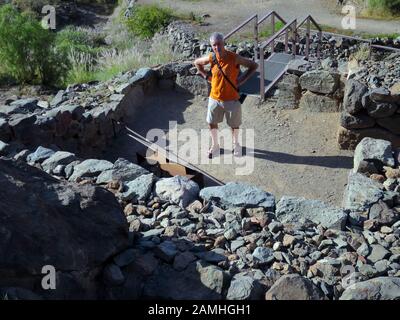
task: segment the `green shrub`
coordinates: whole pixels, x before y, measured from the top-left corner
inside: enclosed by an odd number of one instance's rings
[[[0,7],[0,60],[2,65],[1,69],[7,74],[15,78],[18,83],[35,83],[39,82],[47,84],[56,82],[63,66],[59,62],[60,58],[57,54],[54,44],[55,34],[52,32],[43,28],[39,22],[30,13],[26,12],[21,13],[11,5],[7,4]]]
[[[400,14],[400,0],[367,0],[366,14],[370,16],[378,16],[386,17],[395,16],[399,14]]]
[[[133,34],[142,38],[151,38],[157,32],[168,25],[172,21],[174,17],[171,10],[166,8],[162,8],[156,5],[136,5],[131,15],[125,22],[128,28]]]

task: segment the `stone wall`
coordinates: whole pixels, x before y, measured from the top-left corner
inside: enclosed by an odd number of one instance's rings
[[[400,146],[400,87],[399,83],[400,79],[400,54],[392,54],[386,60],[377,62],[367,61],[360,65],[350,77],[346,84],[340,127],[338,133],[338,141],[341,148],[346,149],[354,149],[363,137],[371,137],[383,139],[391,141],[396,146]]]
[[[35,97],[27,99],[8,100],[6,105],[0,106],[0,139],[7,142],[16,141],[27,146],[43,145],[48,146],[54,145],[61,149],[76,153],[83,156],[95,155],[104,150],[114,137],[122,128],[116,121],[123,121],[126,117],[133,116],[139,110],[145,94],[153,90],[157,82],[156,74],[153,70],[145,68],[139,70],[135,73],[129,72],[108,82],[77,85],[70,86],[65,90],[60,90],[51,101],[40,101]]]

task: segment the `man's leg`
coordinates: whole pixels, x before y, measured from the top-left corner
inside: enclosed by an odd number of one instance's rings
[[[240,156],[241,154],[241,147],[239,143],[239,137],[238,139],[239,133],[239,127],[235,128],[232,128],[233,145],[233,149],[232,151],[235,157],[236,156]]]
[[[211,139],[212,141],[212,145],[210,149],[209,148],[208,157],[210,158],[219,151],[218,130],[218,123],[223,121],[224,112],[222,106],[219,106],[217,101],[210,98],[209,97],[209,102],[208,106],[207,117],[206,119],[210,130]]]

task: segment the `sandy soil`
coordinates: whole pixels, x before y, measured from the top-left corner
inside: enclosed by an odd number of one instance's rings
[[[172,91],[159,91],[156,95],[147,97],[140,115],[128,122],[128,126],[145,136],[151,128],[159,128],[167,132],[177,129],[178,135],[184,133],[184,129],[192,130],[201,141],[185,140],[183,135],[178,136],[178,154],[185,157],[185,146],[190,152],[190,157],[198,151],[198,155],[193,157],[192,163],[197,160],[198,166],[224,182],[233,181],[242,181],[256,185],[273,194],[279,199],[283,195],[302,196],[311,199],[320,199],[334,205],[340,206],[349,170],[352,166],[352,152],[337,149],[336,134],[339,122],[339,113],[306,113],[301,110],[275,110],[273,100],[259,105],[256,99],[248,97],[243,106],[243,138],[250,137],[251,129],[254,133],[254,146],[249,139],[247,146],[255,150],[244,150],[244,155],[238,159],[232,156],[230,143],[223,143],[221,138],[222,155],[212,160],[205,159],[209,142],[209,138],[205,120],[207,99],[184,94],[178,94]],[[112,160],[122,156],[134,161],[136,151],[140,146],[127,136],[120,136],[108,153],[108,158]],[[224,123],[219,129],[229,132],[228,126]],[[169,129],[169,121],[176,121]],[[206,138],[201,140],[202,130]]]
[[[336,6],[336,0],[253,0],[249,1],[245,0],[199,0],[195,1],[181,0],[138,0],[138,3],[155,3],[172,8],[176,12],[187,13],[194,12],[198,17],[208,13],[211,16],[204,21],[211,25],[198,27],[198,31],[206,33],[213,31],[228,32],[252,15],[257,13],[260,17],[271,10],[278,12],[284,19],[288,20],[296,18],[300,21],[304,19],[308,14],[312,15],[318,23],[331,26],[340,29],[343,17],[340,13],[340,7]],[[358,18],[356,22],[356,32],[381,33],[400,33],[400,21],[394,21],[374,20]],[[252,30],[250,26],[248,30]]]

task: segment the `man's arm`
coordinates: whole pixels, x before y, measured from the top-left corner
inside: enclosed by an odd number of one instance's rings
[[[199,58],[194,61],[194,65],[195,65],[197,69],[199,74],[201,74],[206,80],[207,74],[208,73],[204,70],[204,66],[210,63],[209,58],[209,56],[204,56]]]
[[[257,69],[258,68],[258,64],[252,60],[245,58],[239,55],[237,55],[236,62],[237,64],[245,66],[247,68],[246,72],[239,76],[237,80],[237,86],[239,87],[249,79]]]

